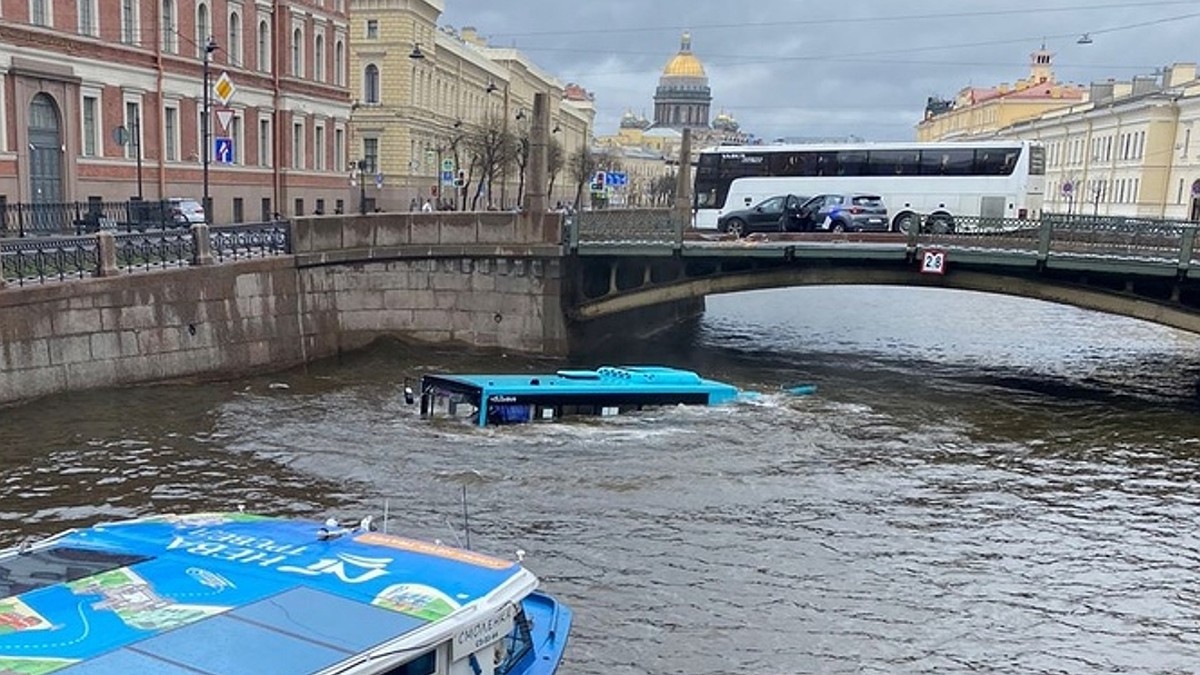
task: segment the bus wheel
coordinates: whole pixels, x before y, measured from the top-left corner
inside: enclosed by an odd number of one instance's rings
[[[740,238],[744,236],[746,230],[744,221],[735,218],[729,221],[726,226],[727,232],[737,238]]]
[[[945,214],[934,214],[928,220],[928,230],[934,234],[950,234],[954,232],[954,223],[951,217]]]
[[[896,218],[894,222],[894,230],[906,235],[910,233],[916,225],[917,221],[916,216],[911,213],[904,213]]]

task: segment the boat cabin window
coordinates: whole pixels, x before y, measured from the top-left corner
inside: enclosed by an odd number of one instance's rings
[[[529,620],[522,609],[516,615],[513,630],[497,645],[495,675],[507,675],[512,672],[532,648],[532,638]]]
[[[65,546],[19,554],[0,562],[0,598],[16,596],[30,591],[60,583],[67,583],[119,568],[130,566],[152,559],[148,556],[115,553]]]
[[[437,672],[437,653],[434,649],[402,665],[384,672],[380,675],[435,675]]]

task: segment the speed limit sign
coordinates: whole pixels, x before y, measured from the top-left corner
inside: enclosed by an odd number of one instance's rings
[[[923,253],[920,272],[924,274],[932,274],[943,275],[945,272],[946,262],[946,252],[939,249],[925,249]]]

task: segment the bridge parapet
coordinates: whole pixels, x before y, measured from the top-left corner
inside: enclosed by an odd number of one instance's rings
[[[580,212],[574,215],[570,223],[568,238],[570,248],[574,250],[581,244],[620,242],[638,244],[667,244],[677,248],[681,247],[686,223],[678,215],[678,210],[660,208],[656,209],[618,209]]]
[[[341,251],[414,246],[425,247],[437,246],[456,247],[479,245],[497,247],[526,247],[561,244],[562,216],[556,213],[535,214],[508,212],[434,212],[430,213],[386,213],[301,217],[293,221],[294,252],[299,255],[331,253]]]

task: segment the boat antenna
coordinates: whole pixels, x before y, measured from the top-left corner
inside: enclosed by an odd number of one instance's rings
[[[467,498],[467,486],[465,482],[462,485],[462,508],[464,523],[465,538],[467,551],[471,549],[470,542],[470,537],[469,520]]]

